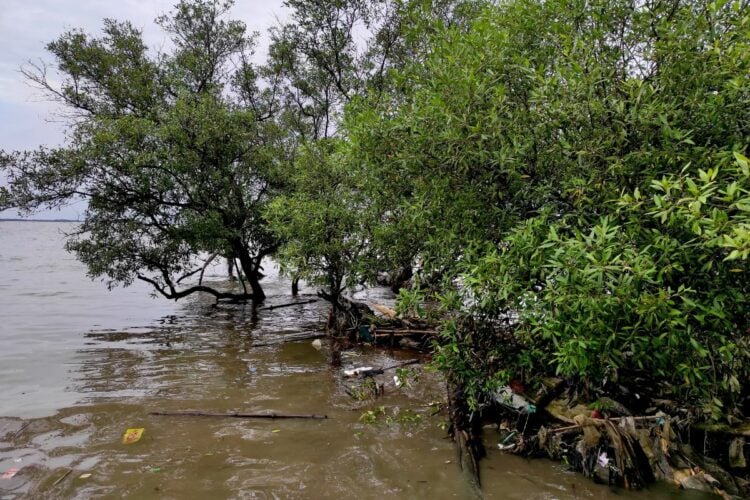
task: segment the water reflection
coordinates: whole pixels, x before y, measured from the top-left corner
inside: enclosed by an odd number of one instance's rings
[[[213,299],[197,297],[180,304],[149,300],[144,290],[131,289],[103,295],[101,284],[85,281],[81,267],[55,245],[56,226],[1,223],[0,264],[7,270],[0,291],[4,316],[0,326],[0,416],[0,475],[0,498],[333,498],[475,498],[478,493],[470,488],[455,463],[453,447],[439,426],[445,416],[433,415],[429,403],[443,399],[444,384],[436,373],[422,373],[419,385],[399,390],[385,376],[386,394],[376,401],[357,402],[347,395],[340,371],[329,368],[327,347],[316,351],[309,341],[268,345],[290,334],[318,331],[328,312],[325,303],[307,303],[276,310],[257,310],[240,304],[215,306]],[[491,449],[489,459],[482,465],[486,498],[671,498],[675,490],[663,488],[646,494],[613,493],[551,463],[507,457]],[[254,420],[150,416],[152,410],[187,410],[230,411],[328,414],[329,420]],[[362,348],[343,358],[346,365],[387,366],[412,354]],[[359,420],[363,411],[382,406],[390,417],[405,407],[422,416],[415,422],[365,424]],[[289,283],[269,272],[267,307],[291,302]],[[145,427],[144,438],[131,446],[120,443],[126,428]],[[380,303],[393,299],[387,291],[374,291]],[[35,262],[54,262],[55,266],[42,271]],[[296,298],[302,303],[315,297],[309,295]]]

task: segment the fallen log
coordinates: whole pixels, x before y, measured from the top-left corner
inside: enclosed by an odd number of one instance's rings
[[[264,414],[232,412],[230,413],[212,412],[193,410],[182,410],[180,411],[159,411],[149,412],[149,415],[158,416],[179,416],[202,417],[240,418],[247,419],[328,419],[327,415],[305,414],[286,414],[268,413]]]

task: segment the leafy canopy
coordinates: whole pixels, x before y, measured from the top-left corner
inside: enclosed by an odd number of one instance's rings
[[[261,260],[277,248],[261,211],[281,186],[277,157],[279,130],[270,118],[275,111],[272,86],[262,85],[250,60],[255,41],[242,22],[225,19],[232,2],[216,0],[181,1],[170,15],[161,16],[156,22],[172,37],[170,52],[158,54],[144,46],[141,33],[130,24],[106,19],[101,36],[92,36],[76,30],[65,33],[47,47],[55,59],[62,83],[56,87],[43,66],[27,69],[27,77],[63,104],[71,116],[68,137],[65,147],[10,154],[3,160],[11,182],[9,195],[2,204],[28,210],[64,203],[74,197],[87,199],[88,206],[83,223],[67,244],[94,276],[105,276],[111,285],[131,283],[135,278],[149,282],[165,297],[177,299],[201,290],[219,298],[262,299]],[[200,271],[206,254],[209,260],[218,255],[238,260],[251,289],[227,293],[199,283],[181,287],[181,280]]]

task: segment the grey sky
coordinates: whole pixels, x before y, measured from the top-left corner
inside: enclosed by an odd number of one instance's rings
[[[29,149],[42,145],[57,145],[64,140],[65,124],[55,118],[55,105],[44,98],[40,91],[28,86],[18,69],[29,60],[52,62],[44,47],[61,33],[72,28],[80,28],[89,33],[99,33],[103,18],[128,20],[143,31],[146,42],[150,47],[159,49],[167,43],[167,38],[152,21],[159,15],[169,11],[178,0],[0,0],[0,101],[0,149],[9,150]],[[232,17],[244,21],[250,31],[261,32],[257,57],[259,61],[264,60],[268,29],[286,16],[281,0],[237,0],[232,12]],[[43,214],[43,217],[75,218],[82,209],[79,205],[59,212]],[[16,213],[0,212],[0,217],[13,217]]]

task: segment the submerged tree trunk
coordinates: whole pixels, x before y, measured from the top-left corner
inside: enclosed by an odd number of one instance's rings
[[[481,487],[479,462],[486,454],[481,438],[481,421],[478,413],[470,411],[463,389],[457,382],[448,382],[448,395],[450,426],[449,432],[453,438],[456,448],[458,463],[475,487]]]
[[[251,288],[253,301],[258,303],[263,301],[266,296],[260,284],[260,280],[262,276],[260,272],[258,259],[253,259],[245,246],[239,240],[233,241],[233,249],[240,262],[243,272]]]
[[[329,331],[333,334],[339,336],[343,335],[346,331],[350,331],[359,327],[363,323],[367,316],[374,317],[374,312],[367,304],[349,299],[339,293],[335,294],[330,294],[322,290],[318,292],[318,296],[331,303],[332,307],[330,312],[327,326]]]
[[[401,288],[405,288],[408,282],[409,283],[413,276],[413,270],[410,263],[403,266],[393,277],[390,284],[390,288],[394,293],[398,293]]]

